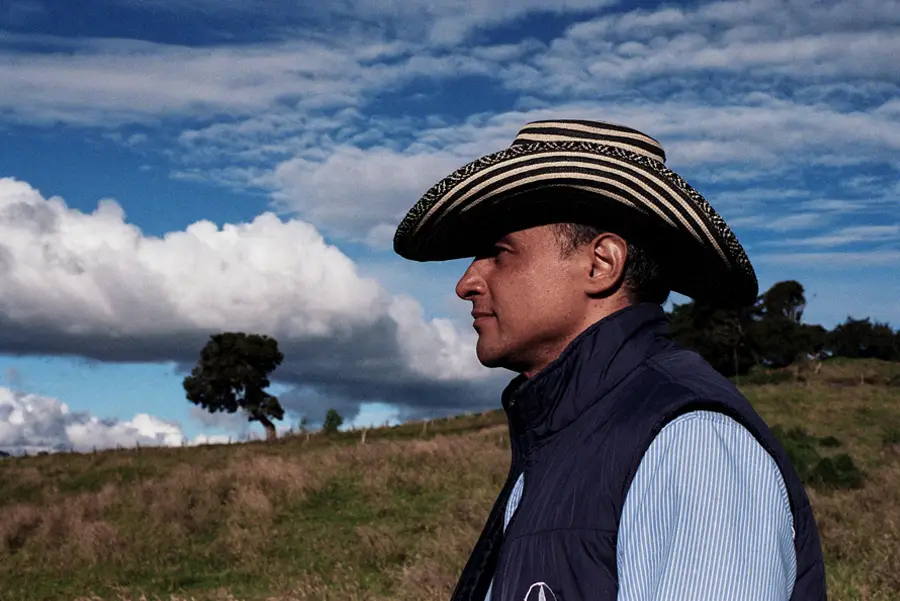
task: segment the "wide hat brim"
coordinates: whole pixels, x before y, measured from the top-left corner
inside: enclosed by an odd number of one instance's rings
[[[661,267],[671,289],[697,301],[721,307],[739,307],[754,304],[758,294],[758,280],[747,255],[728,225],[699,193],[664,164],[665,156],[659,143],[637,130],[609,123],[582,121],[544,121],[527,124],[509,148],[488,155],[460,168],[433,186],[408,212],[399,225],[394,238],[395,253],[414,261],[441,261],[472,257],[506,233],[545,223],[574,222],[589,223],[650,248]]]

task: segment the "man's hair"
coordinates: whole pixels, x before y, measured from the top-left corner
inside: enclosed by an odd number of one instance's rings
[[[641,245],[626,240],[627,248],[627,257],[623,280],[623,285],[632,303],[653,302],[661,305],[665,303],[670,293],[670,288],[664,277],[659,263],[649,251]],[[560,249],[564,256],[570,256],[580,247],[591,242],[605,230],[592,225],[577,223],[558,223],[553,225],[560,243]]]

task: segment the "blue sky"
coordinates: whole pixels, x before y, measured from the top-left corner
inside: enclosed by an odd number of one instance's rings
[[[190,443],[244,435],[249,425],[238,416],[202,414],[185,401],[181,381],[210,333],[230,328],[274,334],[287,355],[276,386],[292,424],[305,414],[315,423],[333,406],[358,425],[493,407],[509,375],[478,366],[467,306],[452,291],[466,263],[410,264],[391,253],[391,235],[403,213],[439,178],[472,159],[507,146],[527,121],[561,116],[605,120],[636,127],[662,142],[670,165],[704,194],[734,228],[758,271],[762,289],[781,279],[798,279],[808,290],[807,320],[830,327],[850,315],[900,323],[900,2],[883,0],[849,2],[761,0],[635,4],[610,0],[541,1],[343,0],[316,6],[289,0],[107,0],[75,1],[9,0],[0,5],[0,334],[0,449]]]

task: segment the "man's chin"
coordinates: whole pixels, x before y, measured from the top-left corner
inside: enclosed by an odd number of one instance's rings
[[[506,367],[508,361],[505,353],[498,349],[479,344],[476,348],[476,354],[479,361],[483,366],[490,368],[497,368]]]

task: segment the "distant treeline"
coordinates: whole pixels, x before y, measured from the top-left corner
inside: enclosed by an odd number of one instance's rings
[[[872,322],[869,318],[857,319],[850,317],[830,331],[821,326],[802,323],[802,317],[806,304],[804,288],[798,281],[789,280],[777,283],[759,297],[754,306],[738,310],[714,310],[701,304],[693,303],[675,305],[669,316],[673,337],[681,343],[697,351],[720,372],[728,376],[746,373],[755,366],[774,368],[786,367],[801,359],[812,357],[824,358],[835,356],[855,358],[873,358],[900,362],[900,331],[894,332],[887,323]]]

